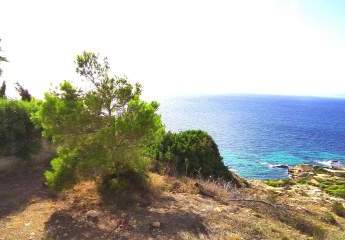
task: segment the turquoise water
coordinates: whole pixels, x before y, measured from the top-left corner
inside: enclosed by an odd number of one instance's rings
[[[335,99],[299,97],[265,96],[206,96],[204,97],[174,98],[161,100],[160,112],[168,130],[177,131],[189,129],[201,129],[207,131],[216,141],[227,166],[244,177],[257,179],[278,178],[287,177],[287,169],[274,168],[274,164],[296,165],[301,163],[326,164],[333,159],[345,163],[345,99]]]

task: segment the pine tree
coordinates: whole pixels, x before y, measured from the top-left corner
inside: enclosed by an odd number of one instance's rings
[[[28,90],[26,89],[21,85],[17,82],[16,85],[16,90],[21,97],[22,100],[25,101],[31,101],[32,97]]]
[[[6,98],[6,83],[4,80],[0,88],[0,98]]]

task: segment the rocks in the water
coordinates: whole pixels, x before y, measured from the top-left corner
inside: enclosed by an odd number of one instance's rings
[[[276,164],[271,166],[274,168],[280,168],[287,169],[290,167],[288,165],[284,164]]]
[[[315,166],[307,164],[302,164],[293,167],[289,167],[288,172],[292,178],[303,178],[313,176],[317,174],[323,173],[328,175],[340,177],[345,177],[345,170],[343,167],[342,169],[336,168],[331,168],[319,166]]]
[[[327,161],[318,161],[319,164],[328,168],[335,169],[343,169],[344,167],[344,165],[338,160],[329,160]]]

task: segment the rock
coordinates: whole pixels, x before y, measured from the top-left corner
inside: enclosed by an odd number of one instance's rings
[[[131,235],[130,234],[129,232],[125,232],[121,233],[121,236],[125,238],[127,238]]]
[[[156,228],[160,228],[161,224],[159,221],[154,221],[156,222],[152,222],[151,226],[152,224],[152,227]]]
[[[280,168],[287,169],[290,167],[288,165],[284,164],[275,164],[277,165],[272,165],[273,168]]]
[[[313,165],[305,164],[300,164],[302,165],[293,166],[295,167],[290,167],[288,168],[288,172],[292,178],[304,177],[309,176],[309,175],[314,173],[314,170]]]
[[[333,169],[325,169],[325,171],[331,175],[339,177],[345,177],[345,170]]]
[[[218,207],[217,208],[216,206],[215,211],[219,213],[222,212],[222,209]]]
[[[25,225],[26,227],[30,225],[31,225],[31,221],[27,223],[24,223],[24,227]]]
[[[94,221],[98,221],[98,218],[100,214],[98,211],[94,210],[89,210],[86,214],[87,219]]]
[[[237,187],[241,188],[245,188],[250,186],[250,183],[245,179],[236,174],[232,171],[229,170],[231,177],[232,180],[229,181]]]

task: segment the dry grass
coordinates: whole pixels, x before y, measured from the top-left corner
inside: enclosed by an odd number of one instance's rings
[[[250,188],[239,189],[220,181],[170,177],[150,173],[148,188],[142,191],[131,191],[105,196],[99,193],[96,182],[86,181],[77,185],[72,189],[60,195],[56,200],[44,197],[37,197],[33,192],[40,192],[40,196],[48,195],[47,189],[38,181],[30,181],[31,176],[24,176],[20,186],[16,190],[11,183],[0,182],[2,201],[12,202],[16,200],[24,190],[33,189],[24,201],[25,205],[13,207],[0,218],[0,239],[94,239],[147,239],[198,239],[223,240],[288,239],[292,240],[321,239],[339,239],[345,225],[345,219],[339,217],[334,214],[337,224],[330,224],[321,217],[327,212],[331,212],[331,204],[320,201],[311,201],[309,197],[302,196],[292,189],[281,192],[273,190],[260,182],[253,182]],[[92,222],[86,217],[86,213],[91,210],[97,211],[102,221]],[[161,222],[161,226],[157,230],[150,225],[155,221]],[[200,188],[209,195],[202,194]],[[251,201],[241,201],[242,198]]]

